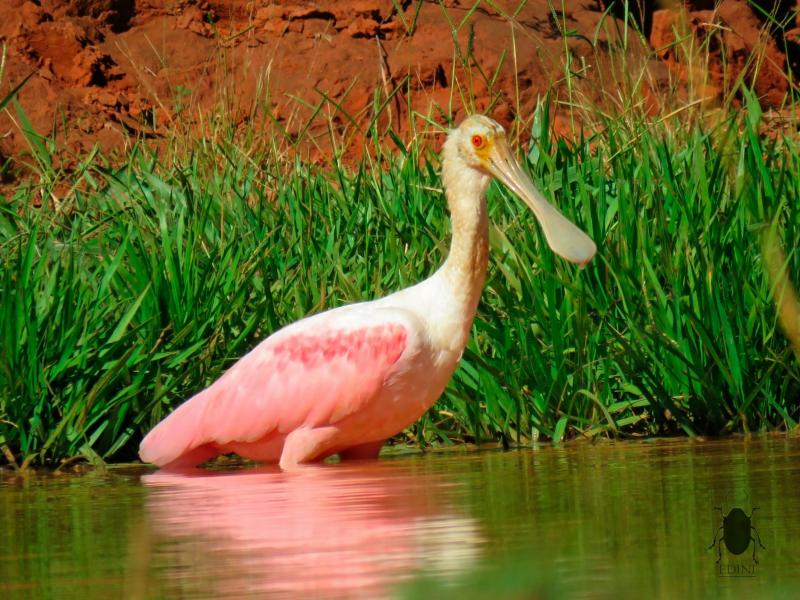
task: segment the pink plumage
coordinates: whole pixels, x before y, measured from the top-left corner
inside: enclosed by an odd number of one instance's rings
[[[336,425],[374,398],[406,347],[408,335],[404,324],[391,322],[344,327],[334,319],[320,319],[321,315],[313,319],[302,321],[265,340],[240,360],[212,385],[183,404],[149,433],[141,443],[140,454],[142,460],[161,466],[180,466],[196,464],[223,452],[234,452],[256,460],[275,462],[281,457],[288,434],[300,430],[313,431]],[[317,453],[302,456],[303,461],[321,458],[344,448],[322,444]]]
[[[543,198],[514,158],[501,127],[489,118],[475,115],[450,132],[442,152],[443,178],[453,225],[451,250],[443,266],[425,281],[376,301],[342,307],[299,321],[273,334],[226,372],[218,381],[186,402],[145,437],[140,447],[140,458],[160,466],[195,465],[218,454],[232,452],[260,461],[279,462],[284,469],[339,453],[342,458],[376,457],[384,441],[417,420],[440,396],[461,358],[478,304],[488,264],[488,219],[484,195],[492,174],[517,193],[539,219],[548,242],[557,253],[578,264],[586,264],[597,250],[593,242]]]

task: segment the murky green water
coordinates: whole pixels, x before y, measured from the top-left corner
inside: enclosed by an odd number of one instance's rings
[[[191,476],[115,468],[108,474],[15,477],[0,474],[0,598],[336,598],[600,597],[797,597],[800,580],[800,439],[772,437],[706,442],[575,443],[562,448],[543,446],[533,451],[446,453],[384,459],[377,463],[314,466],[292,474],[265,468]],[[738,557],[722,548],[719,566],[715,548],[707,550],[722,519],[714,507],[757,509],[752,519],[764,548],[757,547],[758,565],[752,561],[752,544]]]

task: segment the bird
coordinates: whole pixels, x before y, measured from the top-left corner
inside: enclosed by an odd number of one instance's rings
[[[221,454],[233,453],[256,462],[277,463],[282,470],[290,470],[337,455],[343,460],[377,458],[384,442],[418,420],[440,397],[460,361],[477,309],[488,267],[489,243],[486,192],[493,176],[503,183],[534,212],[550,248],[565,259],[584,267],[596,253],[596,243],[545,199],[515,158],[503,127],[487,116],[471,115],[449,131],[441,152],[442,177],[452,230],[449,252],[443,263],[428,279],[379,299],[342,306],[295,321],[270,335],[228,369],[214,383],[179,406],[144,437],[138,450],[142,461],[167,469],[195,467]]]

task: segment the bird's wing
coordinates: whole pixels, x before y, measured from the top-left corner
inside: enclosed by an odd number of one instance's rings
[[[237,362],[212,385],[188,400],[154,428],[140,444],[140,456],[143,461],[163,466],[205,444],[256,441],[273,432],[288,433],[301,426],[317,427],[335,423],[355,411],[377,392],[402,356],[416,353],[419,342],[419,321],[410,312],[397,308],[381,308],[369,303],[340,308],[299,321],[273,334]]]

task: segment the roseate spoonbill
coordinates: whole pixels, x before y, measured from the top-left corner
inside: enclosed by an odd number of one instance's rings
[[[517,194],[534,212],[553,251],[570,261],[585,265],[597,251],[594,242],[541,196],[514,157],[501,126],[485,116],[477,115],[465,119],[458,128],[450,131],[442,151],[442,175],[452,222],[452,240],[449,254],[443,265],[427,280],[378,300],[345,306],[302,319],[274,333],[237,362],[213,384],[178,407],[141,441],[140,459],[161,466],[194,466],[218,454],[232,452],[257,461],[278,462],[283,470],[338,454],[343,458],[376,458],[384,442],[419,418],[438,399],[459,362],[469,334],[485,278],[488,261],[488,226],[485,192],[493,175]]]

